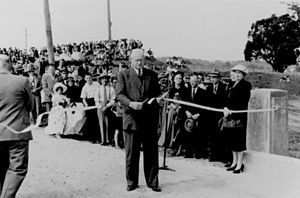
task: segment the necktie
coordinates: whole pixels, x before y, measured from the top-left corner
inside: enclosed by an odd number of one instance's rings
[[[107,95],[106,86],[104,86],[104,93],[103,100],[105,106],[107,102]]]
[[[192,89],[192,99],[194,99],[195,91],[197,89],[193,88]]]
[[[215,95],[217,92],[217,86],[214,86],[214,87],[213,91]]]

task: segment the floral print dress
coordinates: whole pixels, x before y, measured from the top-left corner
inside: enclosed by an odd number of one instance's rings
[[[46,133],[50,135],[52,135],[59,134],[59,135],[64,133],[64,131],[67,119],[66,118],[66,113],[64,110],[63,104],[64,104],[70,100],[65,96],[61,94],[57,93],[54,93],[52,97],[52,102],[53,106],[49,114],[48,122],[48,126],[45,129]]]

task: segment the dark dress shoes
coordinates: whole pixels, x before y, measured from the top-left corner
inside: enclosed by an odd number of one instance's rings
[[[127,186],[127,191],[132,191],[136,189],[137,187],[138,189],[138,185],[134,185],[136,186]]]
[[[153,187],[149,186],[149,189],[150,187],[153,191],[157,192],[161,192],[161,188],[158,186],[151,186]]]

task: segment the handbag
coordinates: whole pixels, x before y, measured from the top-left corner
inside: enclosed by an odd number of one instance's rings
[[[218,123],[218,126],[221,132],[222,131],[225,129],[241,128],[243,127],[243,125],[241,121],[242,120],[235,120],[231,118],[225,117],[224,117],[220,119]]]

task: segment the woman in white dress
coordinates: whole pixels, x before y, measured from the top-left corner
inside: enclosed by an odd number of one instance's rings
[[[53,106],[49,114],[48,126],[45,129],[46,133],[50,135],[55,135],[59,136],[63,134],[66,123],[66,112],[64,111],[64,107],[69,103],[69,99],[65,96],[61,94],[67,90],[67,88],[64,84],[60,83],[56,83],[53,88],[54,93],[52,97],[52,102]]]

